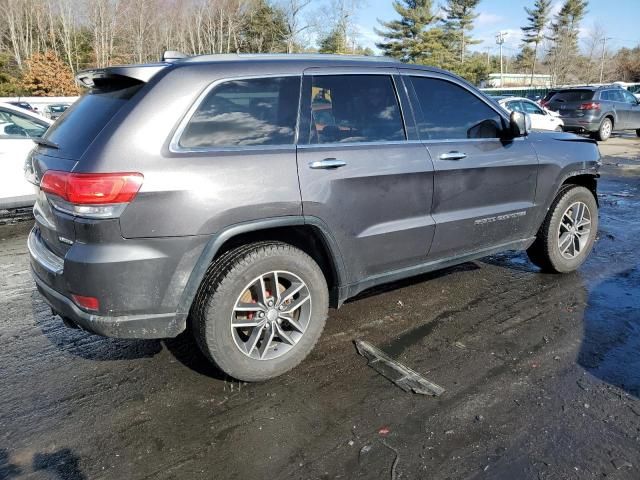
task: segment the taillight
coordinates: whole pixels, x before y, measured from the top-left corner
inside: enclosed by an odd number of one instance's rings
[[[47,170],[42,178],[40,185],[42,191],[51,195],[50,200],[55,208],[70,214],[95,218],[108,218],[118,216],[124,209],[136,196],[143,182],[143,175],[139,173],[75,173]]]
[[[581,104],[578,108],[578,110],[600,110],[600,103],[596,102],[588,102]]]

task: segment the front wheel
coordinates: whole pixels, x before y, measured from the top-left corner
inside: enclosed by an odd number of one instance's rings
[[[636,132],[636,134],[639,138],[640,136],[640,129],[637,129]]]
[[[207,357],[229,376],[244,381],[263,381],[280,375],[293,368],[303,360],[313,348],[325,325],[328,307],[328,292],[325,278],[319,266],[309,255],[290,245],[279,242],[261,242],[240,247],[225,253],[212,263],[198,292],[190,315],[196,341]]]
[[[527,251],[530,260],[544,271],[559,273],[566,273],[576,270],[586,259],[594,245],[598,226],[598,209],[596,201],[591,191],[584,187],[572,185],[567,185],[561,189],[551,206],[533,244]]]
[[[554,130],[557,132],[562,132],[564,131],[562,126],[557,126]]]

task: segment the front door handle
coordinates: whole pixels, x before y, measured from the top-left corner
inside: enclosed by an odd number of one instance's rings
[[[346,166],[346,162],[335,158],[328,158],[318,161],[314,161],[309,163],[309,167],[313,169],[335,169],[341,167]]]
[[[460,160],[466,158],[467,155],[465,153],[457,151],[452,151],[450,152],[441,154],[439,157],[442,160]]]

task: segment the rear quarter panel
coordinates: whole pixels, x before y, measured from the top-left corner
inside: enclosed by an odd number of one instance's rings
[[[180,122],[203,91],[217,79],[280,73],[301,73],[301,69],[294,66],[282,66],[275,72],[273,65],[255,66],[250,71],[240,65],[220,63],[169,67],[155,76],[131,102],[121,109],[85,153],[76,171],[123,172],[142,172],[145,181],[136,199],[127,207],[119,222],[124,238],[159,237],[212,234],[231,224],[262,218],[301,214],[301,201],[297,175],[295,146],[266,150],[260,148],[244,151],[220,151],[189,153],[174,153],[169,150],[169,143]]]

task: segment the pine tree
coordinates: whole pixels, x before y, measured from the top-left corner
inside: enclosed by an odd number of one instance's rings
[[[587,0],[566,0],[559,12],[554,18],[551,27],[551,35],[549,38],[552,42],[552,46],[549,53],[551,58],[552,68],[552,75],[556,84],[564,84],[568,73],[573,65],[578,54],[578,39],[580,22],[586,14]]]
[[[524,43],[519,53],[517,54],[512,67],[515,73],[527,73],[531,72],[532,65],[535,61],[534,57],[535,55],[534,49],[525,43]],[[531,83],[533,80],[532,76]]]
[[[323,38],[319,42],[320,47],[319,50],[320,53],[341,53],[343,54],[348,52],[347,38],[344,29],[339,25],[333,29]]]
[[[266,0],[257,0],[252,11],[249,14],[245,24],[241,31],[241,36],[243,40],[242,51],[254,53],[262,53],[266,52],[270,53],[287,51],[287,26],[284,12],[280,9],[272,7]]]
[[[385,55],[393,57],[405,62],[415,62],[424,49],[430,47],[425,42],[424,34],[427,28],[433,25],[439,19],[432,12],[433,5],[432,0],[394,0],[393,7],[400,16],[400,20],[385,22],[378,20],[383,29],[376,29],[376,33],[385,39],[376,46],[383,51]]]
[[[460,63],[464,63],[465,55],[467,46],[480,43],[480,42],[469,37],[468,33],[473,29],[473,23],[478,15],[475,10],[481,0],[447,0],[447,2],[442,8],[446,15],[443,21],[445,34],[449,37],[450,42],[460,54]]]
[[[79,89],[75,83],[71,70],[53,51],[49,50],[43,53],[37,53],[31,56],[27,62],[27,67],[23,79],[23,88],[32,95],[41,96],[67,96],[78,95]]]
[[[523,32],[523,43],[529,48],[533,43],[533,52],[531,66],[531,76],[530,85],[533,85],[533,80],[535,71],[538,48],[544,37],[544,33],[549,19],[551,4],[551,0],[536,0],[533,9],[525,7],[527,15],[528,24],[521,28]]]

